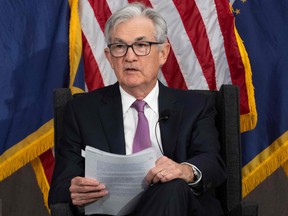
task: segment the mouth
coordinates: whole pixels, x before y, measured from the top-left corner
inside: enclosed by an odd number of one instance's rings
[[[125,71],[128,72],[137,72],[140,71],[136,68],[130,67],[128,68],[129,67],[125,68]]]

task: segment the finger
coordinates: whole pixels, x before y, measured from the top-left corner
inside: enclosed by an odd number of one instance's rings
[[[71,185],[69,189],[71,193],[73,192],[77,193],[81,193],[94,192],[100,191],[106,188],[105,185],[101,184],[95,186],[85,185],[87,186],[80,185],[82,186],[76,185]]]
[[[163,177],[159,172],[164,169],[160,166],[156,166],[152,168],[148,171],[148,172],[145,178],[148,185],[158,183],[161,178],[162,177]]]
[[[90,203],[97,201],[97,200],[92,199],[90,200],[72,200],[73,205],[78,206],[83,206]]]
[[[159,171],[154,177],[152,181],[154,185],[155,184],[159,182],[166,182],[170,179],[167,178],[167,176],[164,171]]]
[[[152,168],[148,171],[148,172],[145,178],[147,183],[147,184],[151,184],[154,183],[154,184],[159,181],[162,176],[159,172],[163,169],[161,166],[156,166]]]
[[[155,175],[151,170],[152,169],[150,169],[145,177],[145,178],[147,185],[153,184],[152,183],[152,181]]]
[[[173,163],[176,163],[167,157],[165,156],[161,156],[163,157],[158,158],[155,163],[155,167],[151,168],[148,172],[145,178],[148,185],[153,183],[154,184],[158,182],[162,179],[165,177],[158,172],[162,172],[164,170],[168,170],[173,169]],[[167,178],[166,181],[168,180]]]
[[[77,193],[82,193],[99,191],[105,189],[105,185],[100,183],[100,182],[94,179],[90,179],[81,177],[76,177],[71,180],[71,184],[69,189],[71,193],[73,192]]]
[[[97,199],[101,198],[109,193],[108,192],[106,189],[103,190],[95,192],[83,193],[71,193],[71,198],[74,200],[80,200]]]
[[[108,191],[105,189],[97,192],[81,193],[71,193],[71,196],[72,202],[74,205],[78,205],[80,206],[96,201],[100,199],[108,194]]]
[[[78,185],[89,185],[93,186],[94,184],[94,186],[99,184],[100,182],[95,179],[82,177],[76,176],[78,177],[74,177],[71,181],[71,184]]]

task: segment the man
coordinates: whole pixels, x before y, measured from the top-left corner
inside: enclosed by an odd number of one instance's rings
[[[84,178],[84,159],[80,154],[87,144],[104,151],[120,154],[131,154],[135,152],[134,136],[137,132],[138,112],[134,106],[135,101],[144,101],[144,111],[148,124],[148,136],[148,140],[143,144],[156,147],[165,155],[158,158],[154,166],[147,174],[145,178],[148,185],[152,185],[144,193],[133,215],[222,215],[220,202],[206,191],[211,191],[225,181],[225,168],[219,154],[218,134],[215,127],[215,109],[210,97],[190,91],[186,91],[167,88],[158,81],[158,71],[166,61],[171,46],[167,41],[167,28],[164,19],[151,8],[146,8],[141,4],[131,4],[112,15],[107,22],[105,28],[105,36],[108,47],[104,51],[119,81],[115,84],[77,97],[67,105],[64,117],[63,137],[60,145],[56,152],[56,163],[50,190],[49,203],[53,204],[66,202],[78,207],[100,200],[109,193],[103,184],[95,179]]]

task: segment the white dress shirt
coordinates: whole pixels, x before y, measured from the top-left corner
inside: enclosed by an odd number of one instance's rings
[[[162,148],[160,132],[159,123],[158,124],[159,115],[158,102],[159,88],[158,81],[155,86],[149,94],[143,99],[146,103],[144,110],[144,113],[148,121],[149,127],[150,138],[152,146],[155,147],[158,156],[163,156],[159,148],[163,149]],[[134,136],[136,131],[138,120],[138,112],[133,108],[131,106],[136,99],[135,97],[130,95],[124,91],[122,87],[119,84],[122,103],[123,116],[124,126],[125,141],[126,147],[126,155],[132,154],[132,149]],[[156,132],[155,134],[155,126],[156,128]],[[158,146],[158,143],[159,142],[160,147]],[[156,139],[156,133],[157,133],[157,137]],[[158,142],[157,142],[157,139],[158,138]]]

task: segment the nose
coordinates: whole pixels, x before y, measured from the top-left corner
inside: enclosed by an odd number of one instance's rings
[[[128,61],[134,61],[137,57],[137,56],[134,52],[132,48],[133,47],[128,47],[127,52],[125,56],[125,60]]]

